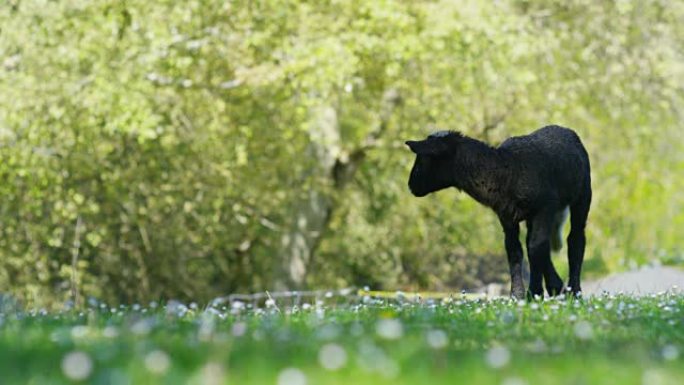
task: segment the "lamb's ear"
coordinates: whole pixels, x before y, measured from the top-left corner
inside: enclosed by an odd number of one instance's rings
[[[448,148],[447,144],[443,141],[438,139],[433,138],[429,138],[424,140],[418,141],[406,141],[405,143],[415,154],[432,155],[438,155],[442,154],[446,152]]]

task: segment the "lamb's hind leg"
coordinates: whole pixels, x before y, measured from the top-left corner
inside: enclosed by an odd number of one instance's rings
[[[554,205],[550,205],[541,209],[530,221],[531,225],[529,235],[527,242],[527,256],[530,261],[530,285],[528,293],[530,297],[544,297],[544,289],[542,285],[542,276],[549,271],[551,258],[551,243],[549,235],[551,234],[551,223],[553,219],[553,215],[556,211]]]
[[[568,247],[569,277],[568,289],[573,295],[578,296],[581,292],[580,275],[583,261],[586,242],[585,233],[585,228],[591,201],[591,190],[588,190],[578,201],[571,206],[571,230],[567,239]]]
[[[542,258],[546,258],[539,262],[543,277],[546,290],[550,297],[561,294],[563,291],[563,282],[554,267],[550,253],[542,253]],[[528,254],[535,248],[532,244],[533,236],[535,233],[533,220],[527,222],[527,241],[526,239]],[[542,222],[544,222],[542,217],[537,220]],[[549,234],[550,238],[556,234]],[[550,232],[554,230],[551,228]],[[537,236],[541,236],[538,233]]]
[[[549,296],[554,296],[562,294],[564,289],[564,285],[563,281],[555,269],[550,254],[544,270],[544,275],[545,287],[547,292]]]

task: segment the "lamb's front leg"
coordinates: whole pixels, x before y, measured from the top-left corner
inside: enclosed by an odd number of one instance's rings
[[[505,234],[505,246],[507,254],[509,267],[511,278],[511,295],[513,298],[522,299],[525,297],[525,291],[523,279],[523,252],[521,244],[519,240],[519,223],[502,223]]]

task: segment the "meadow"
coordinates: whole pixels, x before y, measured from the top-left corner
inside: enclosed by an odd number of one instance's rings
[[[443,298],[426,298],[399,293],[383,298],[363,294],[331,292],[314,298],[267,299],[258,301],[216,300],[206,306],[176,302],[111,307],[91,299],[83,309],[57,311],[13,309],[7,305],[0,316],[0,384],[262,384],[285,385],[324,384],[505,384],[678,384],[684,377],[684,296],[674,290],[650,296],[604,295],[577,300],[561,298],[538,301],[515,301],[507,298],[487,299],[457,294]]]

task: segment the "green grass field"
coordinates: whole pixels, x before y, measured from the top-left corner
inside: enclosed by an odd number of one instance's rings
[[[647,297],[605,296],[581,300],[550,300],[542,302],[516,302],[506,299],[471,299],[463,297],[415,300],[353,296],[325,298],[295,306],[280,300],[257,309],[241,302],[202,308],[173,303],[162,306],[133,306],[112,308],[94,303],[82,311],[54,312],[7,312],[0,314],[0,384],[262,384],[285,385],[324,384],[589,384],[684,384],[684,295],[666,293]]]

